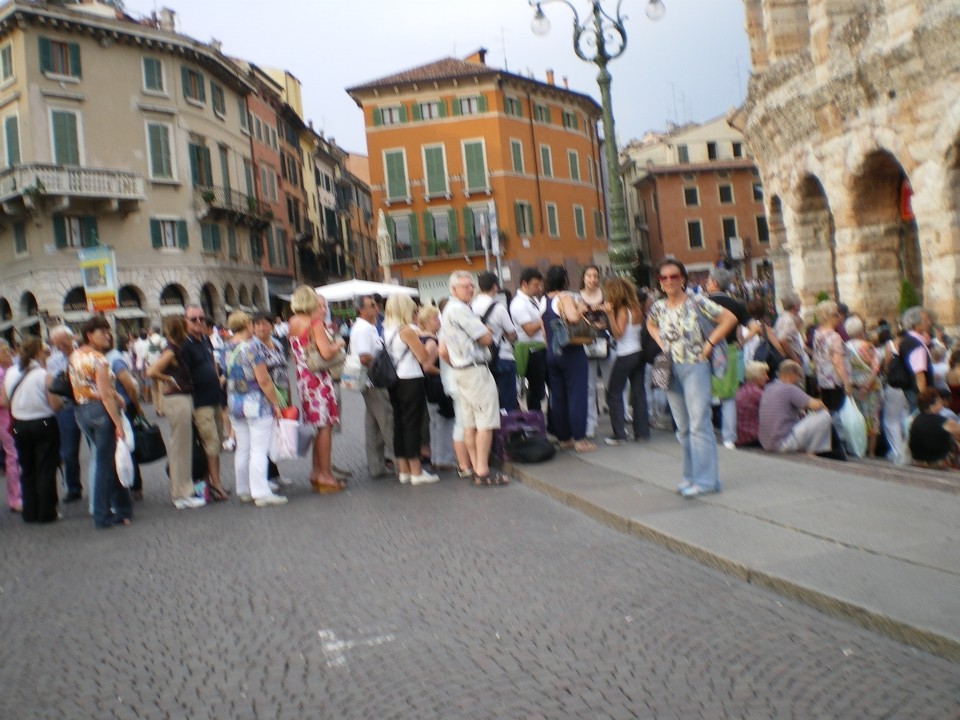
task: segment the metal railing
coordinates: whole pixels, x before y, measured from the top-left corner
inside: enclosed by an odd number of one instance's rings
[[[198,208],[206,205],[212,208],[257,218],[267,217],[273,213],[254,196],[229,188],[218,186],[195,186],[194,191],[194,199]]]

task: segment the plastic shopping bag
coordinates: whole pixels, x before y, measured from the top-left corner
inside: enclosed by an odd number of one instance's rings
[[[360,391],[364,390],[366,386],[367,376],[366,369],[362,364],[358,356],[351,354],[346,358],[341,376],[341,387],[349,390]]]
[[[854,457],[861,458],[865,456],[867,445],[866,423],[864,418],[853,399],[847,396],[838,412],[838,421],[843,430],[844,445],[848,454]]]
[[[124,431],[124,436],[122,440],[118,440],[116,444],[115,457],[115,463],[118,480],[123,487],[128,488],[133,486],[135,475],[132,453],[135,447],[133,430],[129,421],[125,416],[122,416],[122,423]]]
[[[269,456],[275,463],[296,457],[297,441],[297,433],[298,421],[280,418],[274,425],[269,450]]]

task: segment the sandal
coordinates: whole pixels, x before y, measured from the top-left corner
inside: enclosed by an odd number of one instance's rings
[[[214,502],[223,502],[229,500],[229,494],[223,487],[216,487],[208,485],[210,497]]]
[[[588,453],[597,450],[597,446],[593,443],[587,440],[581,440],[583,441],[578,441],[574,444],[574,448],[577,453]]]
[[[473,485],[476,487],[488,487],[503,486],[509,484],[510,481],[507,475],[501,472],[494,472],[484,476],[475,476],[473,480]]]
[[[472,468],[463,469],[458,466],[457,471],[460,478],[467,479],[473,479],[474,475]]]
[[[565,441],[561,441],[559,444],[560,449],[563,450],[573,449],[575,446],[575,441],[571,440],[567,440]]]

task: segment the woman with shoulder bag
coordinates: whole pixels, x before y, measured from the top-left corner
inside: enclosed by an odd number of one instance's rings
[[[20,480],[20,470],[15,441],[12,434],[12,421],[8,404],[3,395],[4,378],[8,370],[13,364],[12,350],[6,340],[0,338],[0,440],[5,458],[5,466],[7,497],[7,503],[10,510],[14,512],[22,512],[22,506]]]
[[[11,430],[16,449],[13,457],[19,464],[19,494],[22,504],[21,511],[23,521],[29,523],[48,523],[58,520],[58,499],[56,473],[59,466],[59,430],[55,415],[62,405],[61,398],[49,392],[50,377],[45,370],[45,359],[48,352],[39,338],[30,337],[20,346],[18,362],[7,368],[0,392],[0,405],[9,409],[12,420]]]
[[[627,381],[630,381],[632,417],[634,440],[649,440],[650,430],[645,385],[646,364],[641,353],[641,336],[645,318],[642,305],[632,282],[622,278],[610,278],[605,284],[605,293],[607,300],[603,306],[608,318],[611,333],[618,343],[617,353],[610,375],[606,395],[613,433],[612,437],[605,438],[606,445],[619,445],[627,442],[623,396]]]
[[[591,439],[595,437],[598,415],[602,406],[606,404],[606,395],[603,391],[604,383],[609,383],[610,375],[617,354],[612,347],[611,329],[608,316],[604,309],[605,299],[605,291],[600,282],[600,271],[596,265],[587,265],[582,274],[580,296],[584,306],[583,317],[597,329],[597,339],[590,345],[584,347],[588,360],[588,395],[586,437]],[[590,355],[594,350],[601,347],[606,347],[606,353],[603,357]]]
[[[420,329],[420,339],[428,355],[428,361],[424,369],[429,420],[429,435],[431,450],[431,464],[435,470],[452,469],[457,461],[454,452],[453,436],[455,421],[453,401],[445,392],[442,384],[439,351],[439,343],[437,335],[440,329],[440,311],[432,304],[420,308],[417,318],[417,322]]]
[[[80,327],[81,344],[69,357],[69,373],[74,399],[77,424],[93,450],[95,462],[95,474],[92,485],[93,491],[92,505],[95,528],[102,529],[118,525],[130,525],[133,513],[133,501],[129,489],[121,485],[117,474],[115,457],[117,441],[122,442],[124,435],[122,401],[115,389],[116,378],[104,354],[112,347],[113,341],[109,323],[103,315],[96,315]]]
[[[546,335],[547,366],[550,392],[549,401],[550,428],[564,449],[574,448],[578,453],[595,451],[596,447],[587,437],[588,399],[588,362],[582,345],[571,343],[558,348],[557,335],[562,329],[558,323],[573,324],[583,320],[584,305],[568,291],[569,281],[566,269],[558,265],[548,268],[544,285],[546,296],[546,305],[543,315],[543,323]]]
[[[192,380],[181,353],[181,347],[187,339],[186,323],[183,316],[171,316],[164,321],[164,333],[168,343],[155,362],[148,366],[147,375],[153,382],[164,407],[164,414],[169,424],[170,437],[167,443],[168,470],[171,498],[176,509],[189,509],[203,507],[206,501],[196,495],[192,475],[193,435],[193,413]],[[211,486],[211,494],[225,493],[222,487],[215,489]]]
[[[688,274],[684,264],[672,257],[667,257],[658,266],[658,275],[665,297],[653,304],[647,320],[647,330],[671,361],[671,372],[667,394],[683,453],[682,480],[677,490],[684,498],[694,498],[703,494],[720,491],[720,486],[716,439],[712,423],[711,399],[712,391],[710,355],[716,343],[725,342],[726,337],[738,324],[734,314],[702,295],[694,295],[687,292]],[[716,325],[705,338],[697,314],[710,318]]]
[[[301,401],[300,414],[301,425],[317,430],[313,445],[310,481],[314,491],[321,494],[338,492],[346,486],[332,474],[332,428],[340,419],[333,380],[329,371],[324,369],[313,371],[308,365],[308,359],[315,351],[323,361],[330,361],[342,354],[345,343],[341,337],[332,342],[325,328],[326,302],[311,286],[301,285],[296,288],[291,298],[291,309],[294,314],[288,319],[290,349],[295,362],[298,393]]]
[[[397,376],[397,382],[388,389],[394,416],[394,449],[401,483],[409,482],[414,485],[432,483],[439,480],[438,476],[423,470],[421,459],[422,423],[427,411],[423,368],[430,363],[429,355],[420,340],[417,327],[413,323],[415,305],[412,299],[404,295],[391,295],[387,301],[383,326],[384,347],[393,362]]]

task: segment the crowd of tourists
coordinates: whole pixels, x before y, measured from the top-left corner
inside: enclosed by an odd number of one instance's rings
[[[8,506],[29,522],[49,522],[59,518],[58,472],[62,473],[65,503],[83,497],[79,455],[81,435],[91,449],[86,485],[89,510],[97,529],[131,524],[135,500],[142,498],[142,477],[137,466],[129,488],[119,482],[114,456],[127,420],[136,422],[151,403],[163,424],[171,503],[178,509],[192,509],[231,498],[220,472],[220,454],[232,450],[236,498],[260,508],[285,504],[284,486],[290,485],[270,456],[280,419],[296,417],[310,454],[309,484],[317,494],[338,493],[350,474],[332,464],[332,445],[341,420],[341,375],[364,400],[365,461],[370,476],[417,485],[436,483],[442,472],[455,472],[480,487],[506,485],[510,478],[489,464],[495,433],[510,415],[545,413],[545,426],[561,451],[595,452],[598,415],[608,411],[612,434],[603,440],[609,447],[649,440],[652,426],[673,430],[682,448],[683,466],[678,492],[688,499],[721,490],[717,448],[755,447],[777,453],[801,452],[835,457],[884,455],[893,462],[936,468],[960,467],[960,354],[920,306],[903,312],[898,336],[884,320],[868,330],[865,320],[829,299],[805,314],[793,292],[781,295],[782,312],[774,321],[762,286],[743,287],[725,267],[713,267],[703,287],[692,287],[685,265],[669,257],[657,269],[658,290],[638,289],[625,277],[602,278],[598,267],[586,267],[574,292],[565,267],[523,268],[515,296],[504,294],[494,273],[453,272],[448,297],[437,305],[420,305],[404,294],[355,298],[355,318],[345,332],[333,324],[324,298],[307,285],[295,289],[287,321],[264,314],[231,313],[226,328],[215,328],[198,305],[154,328],[115,343],[108,320],[98,315],[83,324],[77,336],[65,325],[50,330],[48,343],[30,336],[15,350],[0,340],[0,423]]]

